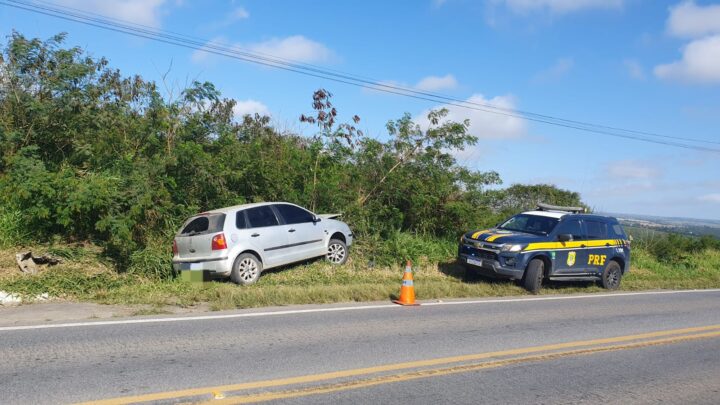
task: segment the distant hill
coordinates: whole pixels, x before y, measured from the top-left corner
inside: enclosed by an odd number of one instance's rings
[[[623,225],[630,228],[650,230],[660,232],[668,232],[694,236],[710,235],[720,239],[720,220],[702,219],[674,217],[665,217],[634,214],[612,213],[603,213],[603,215],[608,215],[616,217]]]

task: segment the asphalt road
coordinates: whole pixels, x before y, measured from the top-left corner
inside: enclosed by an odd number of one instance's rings
[[[697,292],[548,297],[442,302],[410,308],[389,305],[321,306],[213,313],[206,317],[152,318],[41,325],[32,328],[0,327],[0,404],[68,403],[132,397],[135,401],[157,400],[167,403],[210,400],[214,403],[269,400],[285,403],[617,403],[718,403],[720,399],[720,290]]]

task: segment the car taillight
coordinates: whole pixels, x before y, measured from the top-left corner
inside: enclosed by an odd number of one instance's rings
[[[220,232],[220,234],[215,235],[212,240],[212,250],[222,250],[227,249],[227,245],[224,234]]]
[[[178,249],[176,241],[177,240],[173,240],[172,251],[172,252],[175,257],[178,253]]]

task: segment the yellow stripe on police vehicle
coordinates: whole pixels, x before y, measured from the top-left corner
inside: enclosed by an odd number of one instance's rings
[[[608,289],[619,289],[621,277],[630,269],[630,243],[620,223],[613,217],[586,213],[583,207],[561,207],[538,203],[537,209],[517,214],[495,228],[469,232],[462,237],[458,250],[458,261],[465,267],[467,277],[479,274],[492,277],[521,280],[524,286],[531,292],[537,292],[545,280],[597,280]]]

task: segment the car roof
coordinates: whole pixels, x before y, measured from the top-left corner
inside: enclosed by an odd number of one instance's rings
[[[285,204],[297,206],[298,205],[287,202],[261,202],[259,203],[251,203],[238,205],[227,207],[220,208],[204,212],[203,214],[211,213],[215,214],[216,213],[224,213],[226,214],[235,212],[239,210],[257,207],[262,206],[277,204]]]
[[[536,211],[531,211],[523,212],[522,214],[541,216],[549,217],[553,218],[560,219],[567,216],[572,216],[573,218],[584,219],[595,219],[604,220],[612,222],[617,222],[617,219],[613,217],[595,214],[576,214],[568,212],[560,211]]]
[[[521,214],[540,216],[549,217],[559,219],[566,215],[567,215],[571,214],[567,212],[549,211],[540,211],[534,210],[536,211],[530,211],[524,212]]]

